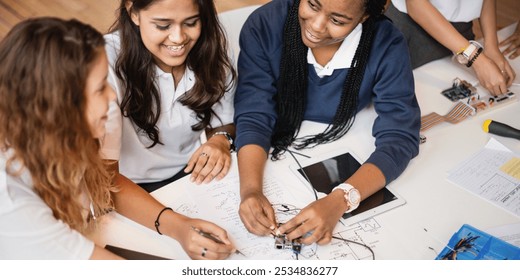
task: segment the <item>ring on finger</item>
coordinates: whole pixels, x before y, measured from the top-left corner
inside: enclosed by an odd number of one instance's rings
[[[203,152],[198,156],[201,157],[209,157],[209,155],[207,153]]]
[[[202,251],[201,256],[204,257],[205,257],[206,253],[207,253],[207,249],[205,248],[203,248]]]

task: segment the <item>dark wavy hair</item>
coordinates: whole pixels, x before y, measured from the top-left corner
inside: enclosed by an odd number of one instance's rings
[[[94,139],[86,116],[87,98],[85,91],[87,78],[94,64],[101,56],[105,56],[103,35],[92,27],[75,20],[65,20],[47,17],[28,19],[19,23],[11,30],[0,44],[0,117],[0,152],[11,151],[7,163],[7,171],[17,177],[25,170],[30,173],[34,189],[43,200],[52,210],[55,217],[78,231],[85,232],[93,224],[84,219],[82,195],[89,196],[98,215],[113,207],[110,192],[113,188],[112,179],[99,155],[100,145],[99,140]]]
[[[156,125],[161,114],[160,95],[155,82],[155,63],[152,55],[144,45],[141,39],[139,29],[132,21],[125,5],[128,0],[121,0],[120,6],[118,10],[118,18],[109,31],[119,31],[121,38],[121,50],[115,66],[116,75],[124,82],[124,94],[121,103],[122,116],[129,117],[132,122],[153,141],[149,148],[161,143],[159,131]],[[185,65],[194,71],[196,79],[194,87],[180,99],[181,103],[195,112],[199,122],[191,127],[195,131],[204,129],[209,126],[212,116],[217,117],[211,107],[218,102],[231,87],[236,78],[236,73],[227,53],[228,45],[223,28],[221,27],[213,0],[193,0],[199,9],[201,25],[201,34],[197,42],[188,55]],[[137,12],[154,4],[158,0],[131,0],[133,11]],[[227,81],[230,73],[232,77],[231,81]]]
[[[278,91],[276,96],[278,117],[271,142],[273,148],[272,159],[278,159],[279,155],[285,151],[289,145],[296,141],[295,148],[300,149],[334,141],[345,135],[353,124],[357,111],[359,90],[362,82],[373,39],[375,22],[380,19],[384,12],[386,0],[359,0],[364,2],[365,13],[369,15],[368,19],[363,22],[363,29],[360,41],[351,64],[350,71],[344,83],[340,102],[332,122],[323,132],[311,136],[295,139],[298,133],[303,120],[306,103],[308,69],[307,54],[307,48],[302,41],[298,15],[300,0],[295,0],[287,17],[284,29],[283,48],[280,69],[280,76],[277,86]]]

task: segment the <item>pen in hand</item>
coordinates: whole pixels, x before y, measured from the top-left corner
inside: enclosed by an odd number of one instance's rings
[[[192,230],[193,230],[202,236],[211,240],[219,244],[226,244],[218,238],[211,234],[203,231],[193,226],[191,226]],[[236,254],[240,254],[246,257],[243,253],[238,250],[235,251]]]

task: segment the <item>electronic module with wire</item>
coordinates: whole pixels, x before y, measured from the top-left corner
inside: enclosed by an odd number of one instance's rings
[[[517,101],[517,97],[515,93],[511,92],[507,92],[507,93],[494,96],[492,95],[478,95],[470,97],[466,103],[475,109],[475,113],[478,114],[485,111],[490,111],[493,109],[499,108],[503,105],[511,103]]]
[[[478,85],[472,85],[465,81],[455,77],[452,87],[443,91],[441,93],[452,101],[458,101],[452,109],[446,115],[440,115],[434,111],[421,117],[421,133],[440,123],[445,122],[456,124],[474,115],[485,113],[501,107],[504,105],[516,102],[518,99],[516,94],[510,91],[506,93],[497,95],[488,94],[480,94],[476,92],[475,87]]]
[[[446,97],[452,101],[457,101],[465,99],[467,100],[467,104],[475,109],[474,113],[478,113],[482,111],[495,108],[501,105],[509,103],[511,101],[516,101],[517,99],[516,94],[510,91],[506,93],[497,95],[485,94],[478,94],[476,87],[478,86],[478,82],[474,85],[468,82],[457,77],[453,81],[452,87],[444,90],[441,93]]]
[[[275,247],[277,249],[283,250],[284,249],[291,250],[297,255],[301,253],[302,247],[301,238],[297,238],[293,240],[288,239],[286,234],[279,234],[277,235],[273,234]],[[288,206],[284,204],[279,204],[283,207],[288,210],[290,210]],[[284,224],[282,223],[278,223],[278,227],[282,226]],[[300,210],[302,209],[297,209]]]
[[[301,245],[300,239],[290,240],[288,240],[286,235],[284,234],[280,234],[282,235],[278,235],[274,236],[275,240],[275,248],[278,249],[285,249],[292,250],[295,254],[300,254],[302,247],[302,243]]]
[[[467,98],[476,94],[477,91],[475,87],[468,82],[459,78],[455,78],[452,83],[452,87],[449,88],[442,91],[441,93],[446,97],[452,101],[456,101]]]

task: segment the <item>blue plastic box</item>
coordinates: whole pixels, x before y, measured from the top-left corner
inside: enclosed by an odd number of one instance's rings
[[[448,244],[435,259],[437,260],[516,260],[520,260],[520,248],[466,224],[464,224],[451,238]]]

